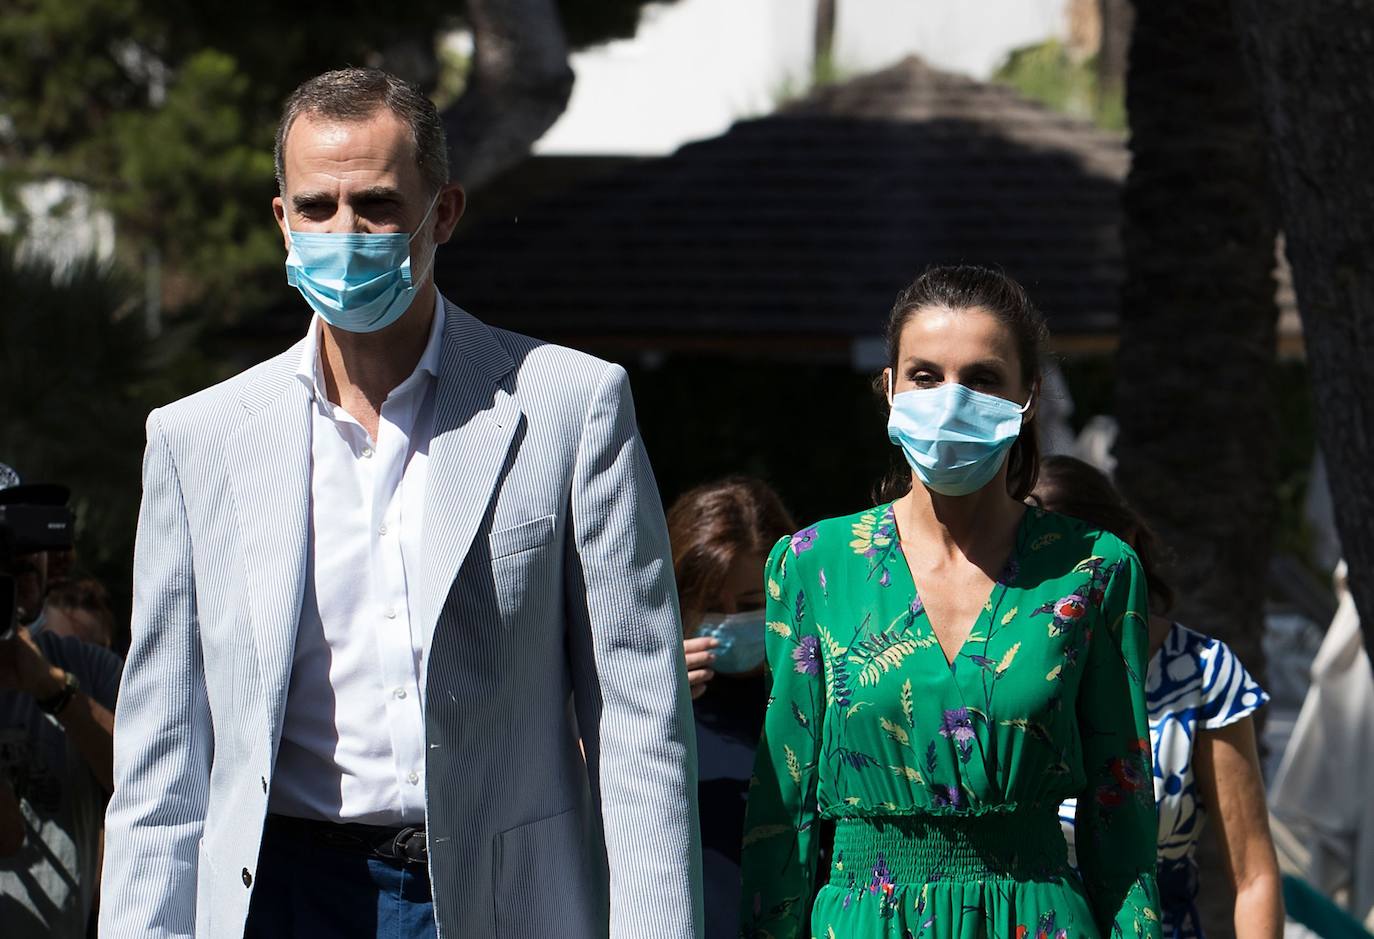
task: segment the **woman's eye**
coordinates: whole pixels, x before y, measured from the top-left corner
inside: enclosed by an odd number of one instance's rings
[[[927,386],[939,383],[939,378],[931,373],[922,371],[909,374],[908,380],[919,386]]]

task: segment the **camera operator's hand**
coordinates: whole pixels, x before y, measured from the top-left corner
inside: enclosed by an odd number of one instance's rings
[[[65,678],[63,671],[49,663],[35,642],[26,626],[18,626],[12,639],[0,641],[0,690],[19,691],[40,700],[51,697],[61,691]]]
[[[77,690],[55,703],[55,716],[100,783],[107,791],[113,789],[113,714],[82,691]],[[41,704],[57,696],[67,687],[67,673],[48,661],[26,627],[20,626],[12,639],[0,641],[0,691],[16,691],[30,695]]]

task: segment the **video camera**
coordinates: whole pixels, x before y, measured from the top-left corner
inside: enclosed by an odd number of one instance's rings
[[[49,486],[17,486],[7,490],[0,490],[0,641],[11,638],[18,623],[18,587],[15,569],[20,558],[37,552],[70,548],[73,542],[73,513],[65,506],[66,492],[65,487]]]

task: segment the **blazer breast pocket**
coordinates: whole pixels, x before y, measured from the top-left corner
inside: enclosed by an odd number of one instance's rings
[[[490,533],[488,537],[490,554],[492,561],[529,551],[549,543],[553,538],[555,527],[555,516],[550,514]]]

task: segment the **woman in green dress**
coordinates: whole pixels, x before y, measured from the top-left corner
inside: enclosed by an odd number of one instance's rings
[[[1139,562],[1122,540],[1072,519],[1024,505],[1039,463],[1034,420],[1044,322],[1015,281],[988,269],[963,266],[928,270],[898,297],[888,327],[889,434],[912,467],[904,495],[852,516],[825,520],[777,543],[766,565],[768,652],[772,689],[749,798],[743,853],[742,933],[759,937],[1065,939],[1159,937],[1154,858],[1155,822],[1144,693],[1147,597]],[[1069,867],[1055,809],[1068,796],[1079,796],[1079,876]],[[835,822],[832,864],[826,884],[814,892],[818,817]]]

